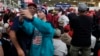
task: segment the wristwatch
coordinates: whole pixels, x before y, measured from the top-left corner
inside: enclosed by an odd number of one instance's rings
[[[2,43],[0,40],[0,45],[1,47]]]
[[[2,44],[2,42],[0,38],[0,47]]]

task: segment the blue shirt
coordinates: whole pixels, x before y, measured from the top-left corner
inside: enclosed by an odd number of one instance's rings
[[[15,17],[13,21],[13,25],[12,25],[10,30],[12,30],[16,32],[16,38],[19,44],[25,53],[26,56],[27,56],[26,50],[27,51],[29,49],[30,49],[31,40],[32,40],[31,34],[29,35],[23,30],[26,29],[22,27],[19,20],[19,17]],[[25,23],[30,25],[27,25],[29,28],[31,23],[30,22]]]

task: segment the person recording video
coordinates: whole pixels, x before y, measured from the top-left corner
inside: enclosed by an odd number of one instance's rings
[[[15,17],[13,21],[13,23],[10,29],[9,35],[11,40],[13,44],[12,52],[12,56],[27,56],[28,51],[30,48],[31,41],[32,39],[31,35],[29,35],[22,30],[25,28],[20,27],[20,19],[24,19],[24,18],[21,14],[19,17]],[[34,15],[36,12],[37,8],[36,4],[32,3],[29,3],[28,6],[28,8],[32,16],[34,16]],[[30,25],[28,25],[26,26],[31,28]],[[30,24],[28,21],[27,24]],[[27,15],[28,15],[28,14],[27,13]]]

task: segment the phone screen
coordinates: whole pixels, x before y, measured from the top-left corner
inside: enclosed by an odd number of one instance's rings
[[[21,9],[25,9],[26,7],[26,3],[23,1],[21,1]]]
[[[25,5],[21,5],[21,9],[25,9],[27,7]]]

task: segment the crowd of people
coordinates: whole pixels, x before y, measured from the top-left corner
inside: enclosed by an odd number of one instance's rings
[[[29,3],[26,9],[19,9],[19,12],[13,12],[9,9],[3,12],[1,12],[0,17],[0,56],[81,56],[100,56],[100,20],[100,10],[96,11],[97,10],[89,10],[89,7],[84,3],[82,3],[78,4],[78,12],[73,8],[71,8],[71,7],[65,10],[64,10],[61,8],[56,8],[49,10],[47,10],[47,8],[43,6],[37,7],[37,5],[33,3]]]

